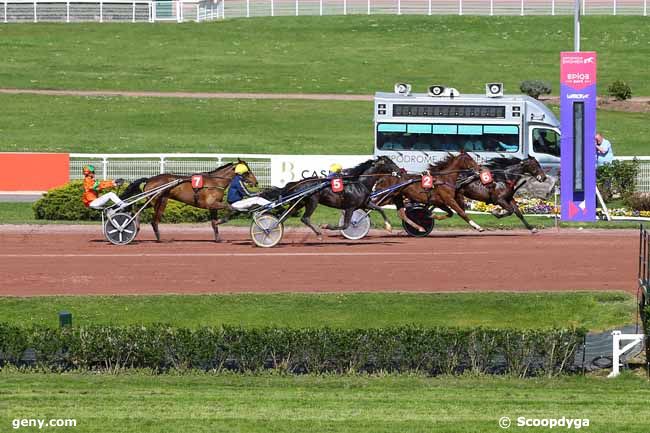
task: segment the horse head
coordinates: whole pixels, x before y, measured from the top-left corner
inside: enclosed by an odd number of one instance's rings
[[[547,176],[537,160],[533,156],[529,156],[529,157],[521,161],[523,172],[529,174],[537,179],[537,181],[542,182],[546,181]]]
[[[470,170],[476,173],[481,172],[481,167],[474,159],[470,154],[463,151],[461,151],[457,156],[453,158],[447,168],[451,170]]]
[[[394,176],[397,176],[402,173],[402,169],[389,157],[385,155],[378,157],[375,165],[379,171],[386,174],[390,174]]]

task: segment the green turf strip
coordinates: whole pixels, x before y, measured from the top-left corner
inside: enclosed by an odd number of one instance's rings
[[[23,95],[0,95],[0,151],[37,151],[91,153],[184,153],[331,154],[373,154],[373,131],[372,102],[281,100],[217,100],[157,98],[86,97],[66,97]],[[649,152],[646,142],[650,113],[626,113],[598,110],[599,130],[612,141],[616,155],[644,155]],[[557,115],[559,107],[553,107]]]
[[[3,87],[37,88],[220,91],[372,93],[378,90],[390,90],[395,82],[411,82],[420,92],[433,83],[457,87],[461,93],[483,93],[485,82],[504,81],[507,93],[517,92],[522,80],[541,79],[551,82],[555,94],[559,93],[559,52],[573,49],[573,16],[484,17],[468,16],[362,16],[288,17],[226,20],[212,23],[172,25],[88,23],[84,24],[14,24],[0,27],[0,51],[3,57],[0,79]],[[582,17],[582,49],[598,51],[599,93],[604,94],[607,85],[618,79],[628,81],[635,95],[650,95],[650,84],[648,80],[650,27],[645,16],[592,16]]]
[[[650,420],[647,403],[650,399],[650,387],[645,379],[627,375],[614,380],[592,377],[574,377],[520,380],[500,377],[369,377],[349,376],[339,377],[221,376],[207,375],[187,376],[131,374],[106,375],[84,374],[30,374],[0,371],[0,423],[4,431],[12,431],[11,420],[23,418],[71,418],[77,421],[77,428],[57,428],[56,432],[118,432],[150,433],[221,432],[282,433],[327,432],[355,433],[466,432],[492,433],[502,431],[497,424],[501,416],[509,416],[515,424],[517,417],[589,419],[589,426],[581,430],[596,433],[646,433]],[[513,426],[508,431],[576,431],[564,429],[521,428]],[[39,431],[33,428],[19,431]]]
[[[31,203],[0,203],[0,224],[99,224],[98,222],[82,221],[59,221],[39,220],[35,219]],[[524,227],[515,215],[500,220],[489,214],[471,214],[471,218],[483,227],[490,230],[524,229]],[[631,221],[599,221],[592,223],[559,223],[560,228],[575,228],[634,229],[639,227],[639,222]],[[340,217],[340,210],[319,206],[312,217],[312,222],[317,224],[324,223],[337,223]],[[467,229],[471,230],[470,226],[458,216],[454,216],[453,218],[437,221],[434,230],[440,231],[445,230]],[[533,226],[539,229],[552,229],[556,226],[554,219],[546,216],[527,216],[527,221]],[[395,210],[387,209],[386,213],[393,226],[394,230],[402,230],[401,222]],[[249,227],[251,223],[250,219],[242,217],[228,221],[227,226]],[[383,228],[383,220],[377,212],[373,212],[370,217],[374,228]],[[285,222],[285,226],[294,227],[305,227],[298,217],[292,217]],[[199,224],[206,224],[206,233],[211,234],[208,222]],[[149,230],[149,224],[143,224],[143,230]],[[164,225],[161,229],[164,236]],[[337,231],[331,233],[336,235]]]
[[[17,298],[0,298],[0,321],[23,325],[36,324],[58,326],[58,312],[64,310],[71,311],[74,325],[105,324],[119,325],[164,322],[185,327],[226,324],[253,327],[267,326],[365,328],[416,324],[421,326],[541,328],[579,326],[594,330],[607,329],[634,321],[635,301],[632,295],[620,292],[582,292],[578,293],[545,293],[523,294],[501,293],[419,294],[395,293],[320,294],[287,294],[198,295],[55,297]]]

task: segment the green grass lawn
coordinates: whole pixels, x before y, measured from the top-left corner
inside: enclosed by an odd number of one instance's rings
[[[16,24],[0,28],[0,50],[3,54],[3,66],[0,70],[0,81],[3,87],[31,88],[220,91],[372,93],[378,90],[390,90],[395,82],[411,82],[419,92],[434,83],[456,87],[462,93],[483,93],[485,82],[503,81],[507,92],[517,93],[522,80],[541,79],[551,82],[555,94],[559,93],[559,52],[573,49],[573,18],[569,16],[484,17],[468,16],[329,16],[325,17],[285,17],[227,20],[213,23],[172,25],[160,24]],[[650,68],[650,29],[644,16],[585,16],[582,20],[582,49],[598,51],[600,93],[604,94],[607,85],[617,79],[628,81],[635,95],[650,95],[647,72]]]
[[[85,221],[61,221],[39,220],[35,219],[31,203],[6,203],[0,202],[0,224],[99,224],[99,222]],[[515,215],[500,220],[488,214],[471,214],[471,218],[487,230],[501,230],[524,229],[524,227]],[[590,223],[559,222],[559,228],[581,228],[624,229],[639,228],[639,222],[633,221],[599,221]],[[319,205],[311,219],[315,224],[337,222],[341,216],[339,210]],[[457,215],[452,218],[436,222],[434,230],[444,230],[471,229],[469,225]],[[530,224],[539,229],[551,229],[555,227],[555,220],[546,216],[533,216],[526,217]],[[395,210],[386,209],[387,216],[393,225],[393,230],[402,230],[401,222]],[[229,221],[226,225],[233,226],[246,227],[250,226],[250,218],[240,217]],[[383,220],[377,212],[372,212],[371,217],[373,228],[383,228]],[[298,217],[292,217],[285,222],[285,226],[292,227],[305,227]]]
[[[232,325],[251,327],[262,326],[368,328],[415,324],[427,327],[441,326],[460,327],[520,328],[583,327],[592,330],[610,329],[616,326],[633,323],[636,310],[634,296],[623,292],[580,292],[567,294],[553,293],[519,294],[509,293],[414,294],[400,293],[312,294],[278,294],[121,296],[0,298],[0,321],[23,325],[36,324],[58,326],[58,312],[65,310],[72,312],[74,325],[105,324],[121,325],[163,322],[185,327]]]
[[[165,153],[182,152],[284,154],[373,154],[373,127],[372,102],[271,100],[203,100],[160,98],[132,98],[62,97],[26,95],[0,95],[0,151],[28,151],[96,153]],[[624,113],[598,110],[599,129],[613,142],[615,155],[645,155],[650,152],[646,141],[649,134],[650,113]]]
[[[61,432],[99,432],[170,433],[201,432],[281,433],[329,432],[354,433],[465,432],[492,433],[500,431],[498,420],[507,415],[513,422],[512,432],[545,431],[549,429],[515,427],[518,416],[533,419],[556,418],[589,419],[589,426],[581,429],[593,433],[647,433],[650,417],[647,407],[650,391],[647,380],[627,374],[613,380],[597,377],[566,377],[554,379],[513,379],[501,377],[451,377],[389,376],[385,377],[345,376],[341,377],[313,376],[285,377],[280,376],[150,375],[142,374],[44,374],[1,371],[2,390],[0,397],[0,423],[4,431],[12,431],[12,420],[25,418],[58,419],[76,419],[77,428],[55,428]],[[574,431],[557,428],[549,431]],[[23,430],[31,432],[39,430],[32,428]]]

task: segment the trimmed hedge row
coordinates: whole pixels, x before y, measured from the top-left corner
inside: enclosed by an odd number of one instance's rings
[[[98,370],[117,370],[127,368],[146,368],[161,372],[173,369],[195,369],[217,371],[255,372],[270,369],[290,373],[401,372],[421,372],[430,374],[503,373],[522,377],[540,375],[551,376],[573,371],[576,348],[582,344],[585,333],[583,329],[513,330],[400,327],[377,329],[322,329],[206,327],[196,329],[178,328],[163,324],[144,326],[95,326],[58,329],[43,327],[20,327],[0,323],[0,362],[4,364],[37,366],[57,370],[85,369]]]
[[[83,192],[83,181],[73,181],[63,186],[50,190],[43,197],[33,204],[33,210],[36,219],[73,221],[82,220],[101,220],[101,212],[85,207],[81,199]],[[162,219],[162,223],[184,223],[205,222],[210,220],[209,211],[169,200]],[[141,222],[151,222],[153,208],[148,208],[141,214]],[[114,188],[107,191],[119,192]],[[125,186],[121,186],[120,191],[124,190]]]

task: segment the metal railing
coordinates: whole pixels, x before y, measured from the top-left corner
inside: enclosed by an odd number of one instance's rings
[[[143,22],[172,21],[176,22],[213,20],[223,17],[223,5],[222,0],[190,0],[168,1],[136,0],[0,0],[0,21],[5,23],[36,22]]]
[[[363,14],[367,15],[384,14],[404,15],[408,14],[427,15],[488,15],[492,16],[513,15],[572,15],[574,10],[574,0],[261,0],[224,0],[224,18],[267,16],[333,15]],[[582,13],[590,15],[640,15],[647,16],[648,9],[647,0],[582,0]]]
[[[103,179],[124,178],[128,180],[133,180],[143,177],[149,177],[164,173],[172,173],[186,175],[209,171],[229,162],[235,162],[240,158],[247,162],[258,180],[261,187],[271,187],[271,156],[263,155],[204,154],[70,154],[70,180],[83,179],[82,167],[87,164],[94,164],[97,176]]]
[[[639,164],[636,181],[636,191],[643,192],[650,192],[650,156],[640,156],[636,157],[615,157],[615,159],[622,161],[631,161],[636,158]]]
[[[392,14],[397,15],[480,15],[493,16],[516,15],[573,15],[574,0],[185,0],[171,1],[135,0],[0,0],[0,22],[80,22],[85,21],[108,22],[148,22],[169,21],[174,22],[201,21],[230,18],[270,16],[333,15],[363,14],[368,15]],[[586,15],[648,15],[648,0],[582,0],[582,13]]]

